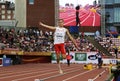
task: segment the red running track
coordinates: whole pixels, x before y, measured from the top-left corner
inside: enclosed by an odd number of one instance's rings
[[[83,8],[84,9],[80,9],[79,13],[80,13],[79,17],[81,26],[100,26],[100,20],[101,22],[100,18],[101,20],[100,16],[101,17],[99,13],[97,12],[92,11],[91,9],[87,9]],[[76,24],[76,18],[75,11],[76,13],[75,9],[67,9],[66,7],[65,11],[60,13],[60,18],[64,19],[64,23],[65,21],[64,25],[67,26],[75,26]]]
[[[61,64],[62,70],[63,68],[64,73],[62,74],[59,73],[57,64],[43,63],[45,64],[41,63],[43,64],[40,63],[36,63],[38,64],[30,64],[14,65],[6,67],[0,67],[1,71],[0,72],[0,81],[36,81],[34,80],[39,81],[89,81],[87,80],[92,79],[92,81],[105,81],[108,76],[108,72],[105,68],[97,69],[99,68],[94,68],[91,70],[87,70],[83,69],[83,65],[81,64],[71,64],[71,66],[69,67],[65,64]],[[102,74],[101,75],[101,76],[98,75]],[[40,80],[35,80],[38,79]]]

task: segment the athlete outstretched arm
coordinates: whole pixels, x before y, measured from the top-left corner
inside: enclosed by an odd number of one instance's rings
[[[47,25],[42,23],[41,21],[39,24],[40,25],[46,28],[54,30],[56,29],[56,27]]]
[[[71,35],[67,29],[67,32],[66,32],[68,36],[75,46],[79,51],[79,47],[78,46]]]
[[[79,51],[79,47],[78,46],[71,35],[68,30],[66,32],[68,36],[75,46]],[[56,27],[47,25],[42,23],[41,21],[39,24],[40,25],[44,27],[49,29],[54,30],[56,29]]]

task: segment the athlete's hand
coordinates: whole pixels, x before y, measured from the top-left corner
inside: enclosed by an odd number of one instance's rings
[[[39,22],[39,25],[43,25],[43,23],[41,22]]]

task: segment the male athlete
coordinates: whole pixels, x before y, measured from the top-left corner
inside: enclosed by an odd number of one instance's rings
[[[66,59],[66,52],[64,42],[65,44],[65,36],[67,35],[73,43],[77,49],[79,49],[73,38],[70,34],[68,30],[67,29],[63,27],[64,23],[64,20],[63,19],[59,19],[58,22],[58,26],[57,27],[51,26],[44,24],[41,22],[39,24],[44,27],[49,29],[54,30],[54,48],[56,53],[57,63],[58,65],[59,63],[59,69],[60,73],[64,73],[63,72],[60,66],[60,54],[62,54],[62,58],[65,59]]]

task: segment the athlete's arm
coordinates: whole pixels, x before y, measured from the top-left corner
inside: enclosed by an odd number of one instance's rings
[[[79,47],[78,46],[71,35],[68,30],[66,32],[68,36],[75,46],[79,51]]]
[[[40,25],[46,28],[54,30],[56,29],[56,27],[47,25],[42,23],[41,21],[39,24]]]

